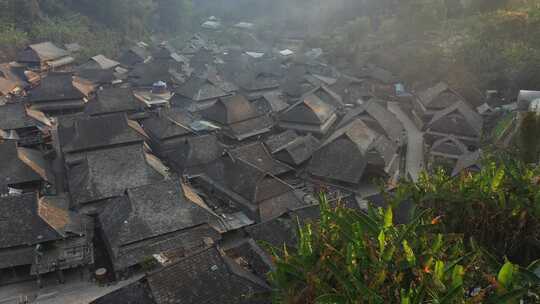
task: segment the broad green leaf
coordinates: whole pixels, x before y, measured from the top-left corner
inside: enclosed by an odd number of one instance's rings
[[[456,286],[445,295],[439,302],[439,304],[444,304],[459,303],[459,300],[463,298],[463,290],[462,285],[457,285],[459,286]]]
[[[381,230],[378,236],[379,248],[379,252],[383,253],[386,245],[386,238],[385,234],[383,230]]]
[[[495,175],[492,180],[491,185],[491,190],[493,193],[497,193],[500,189],[505,176],[505,171],[504,167],[502,167],[497,170]]]
[[[442,282],[444,278],[444,262],[439,260],[437,262],[436,260],[434,273],[436,277],[436,278]]]
[[[393,226],[393,212],[391,207],[388,207],[385,212],[384,215],[384,228],[389,228]]]
[[[455,265],[452,272],[452,285],[454,288],[463,285],[464,267],[460,265]]]
[[[403,247],[406,257],[408,263],[412,266],[416,265],[416,257],[413,250],[409,245],[406,239],[402,243]]]
[[[515,266],[511,262],[507,261],[503,266],[499,272],[497,278],[498,282],[504,287],[507,289],[509,289],[513,283],[514,276],[515,270]]]

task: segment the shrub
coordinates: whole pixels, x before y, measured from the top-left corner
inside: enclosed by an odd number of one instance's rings
[[[540,186],[539,181],[540,171],[537,167],[528,166],[508,155],[502,155],[485,158],[482,170],[476,174],[464,174],[458,178],[452,178],[441,170],[432,175],[424,174],[418,183],[401,183],[399,191],[409,194],[407,198],[412,200],[420,209],[431,209],[442,218],[441,233],[462,233],[466,239],[472,238],[483,247],[496,254],[501,261],[505,256],[524,265],[540,257]]]
[[[499,272],[491,272],[492,267],[479,251],[467,251],[461,236],[435,233],[438,219],[431,219],[429,210],[424,211],[409,224],[394,226],[392,208],[371,210],[366,214],[340,207],[331,210],[324,196],[320,195],[321,221],[315,226],[299,227],[298,250],[293,254],[286,248],[273,250],[277,269],[269,275],[274,287],[274,303],[400,303],[405,304],[428,303],[472,303],[510,303],[526,296],[529,291],[538,291],[540,278],[531,273],[530,269],[523,269],[509,262],[505,263]]]

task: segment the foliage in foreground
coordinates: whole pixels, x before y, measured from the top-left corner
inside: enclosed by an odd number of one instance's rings
[[[523,265],[540,258],[540,173],[538,168],[527,165],[506,155],[485,159],[481,171],[475,174],[463,174],[458,178],[453,178],[441,171],[431,175],[424,174],[418,183],[403,183],[397,188],[395,200],[410,199],[420,209],[430,209],[441,218],[440,233],[456,233],[463,234],[465,239],[473,238],[476,242],[493,254],[501,261],[506,257]]]
[[[277,269],[269,275],[274,287],[274,303],[397,303],[405,304],[438,303],[516,303],[525,298],[539,302],[540,280],[532,271],[538,263],[532,264],[527,268],[517,266],[507,261],[504,265],[490,264],[480,250],[468,250],[461,235],[436,233],[439,227],[438,219],[433,219],[429,209],[423,212],[407,225],[394,225],[392,209],[372,209],[366,214],[338,206],[334,209],[330,208],[324,195],[320,197],[321,219],[318,224],[299,227],[298,249],[293,254],[286,248],[273,250]]]

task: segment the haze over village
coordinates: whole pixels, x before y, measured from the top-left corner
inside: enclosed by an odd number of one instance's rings
[[[0,0],[0,295],[0,304],[53,303],[109,304],[260,303],[540,303],[540,118],[540,4],[536,1],[366,0],[362,1],[144,0],[74,1]]]

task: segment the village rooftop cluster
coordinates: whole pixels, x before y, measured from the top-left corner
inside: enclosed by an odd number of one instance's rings
[[[540,96],[539,92],[521,92],[518,102],[505,101],[492,92],[483,100],[468,101],[445,83],[431,84],[422,89],[408,90],[391,72],[374,65],[342,71],[325,63],[322,49],[303,49],[301,39],[286,37],[271,47],[242,48],[216,43],[212,37],[223,25],[212,17],[203,24],[203,29],[177,49],[167,42],[138,43],[114,59],[99,54],[76,66],[74,57],[81,48],[76,43],[60,47],[48,42],[31,45],[19,53],[15,62],[0,64],[0,286],[31,280],[39,287],[47,288],[56,280],[69,285],[69,272],[79,272],[86,280],[102,286],[134,277],[138,279],[96,299],[93,303],[117,303],[117,299],[137,299],[138,303],[267,303],[267,299],[255,300],[250,296],[267,293],[270,289],[265,275],[274,267],[264,245],[295,245],[297,224],[319,218],[316,193],[325,190],[333,202],[363,211],[368,201],[381,204],[377,196],[381,186],[389,190],[401,179],[418,179],[421,172],[441,165],[457,174],[479,168],[480,145],[486,124],[497,113],[525,108]],[[500,142],[508,141],[515,129],[510,125],[500,132]],[[251,31],[254,25],[245,22],[234,25],[238,31]]]

